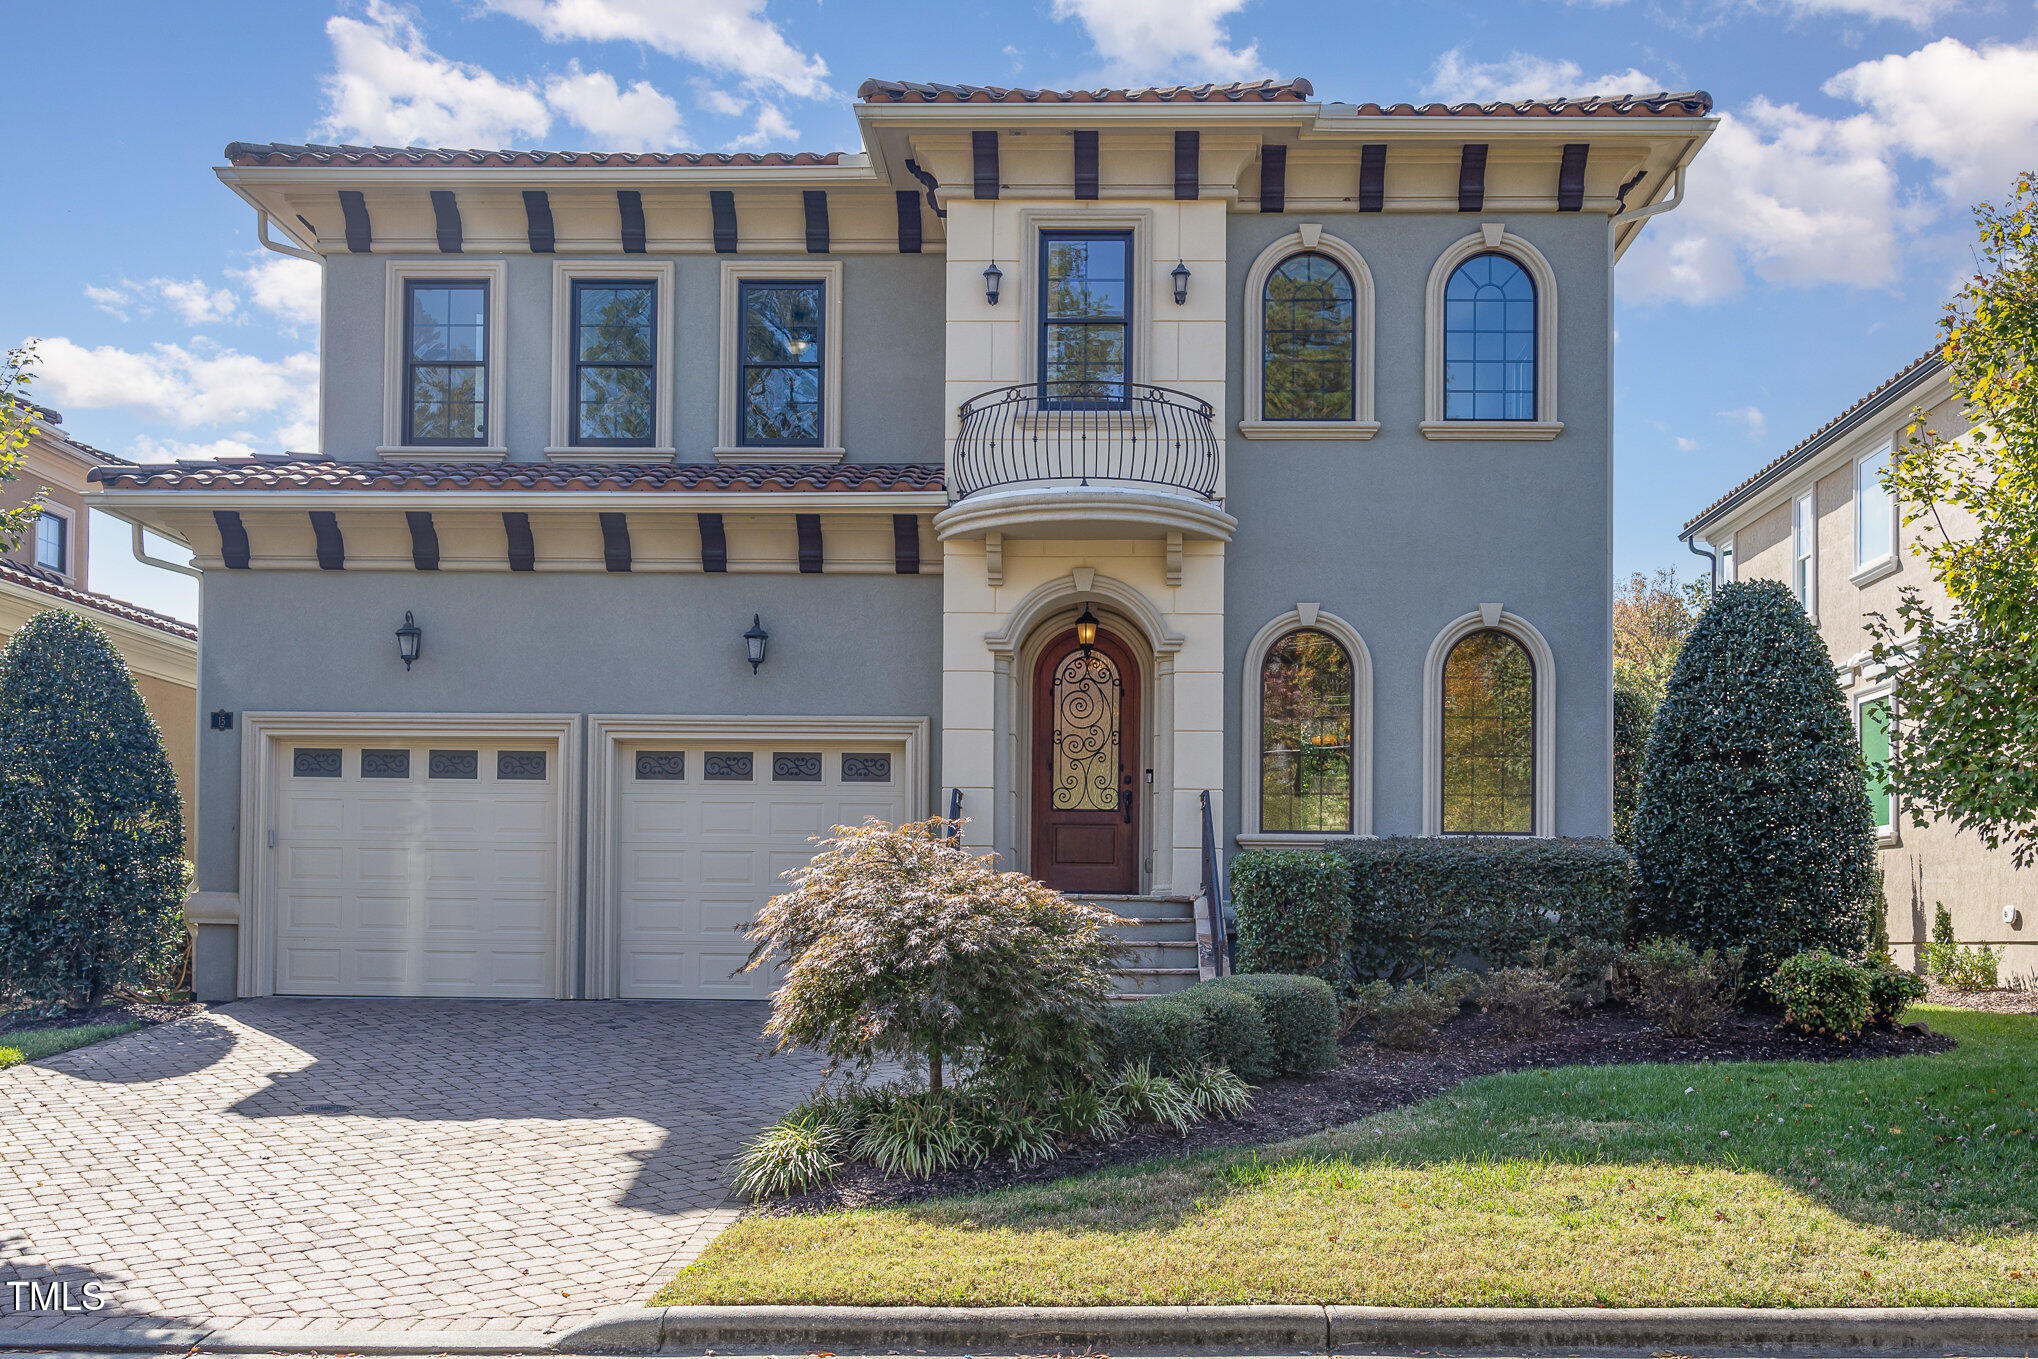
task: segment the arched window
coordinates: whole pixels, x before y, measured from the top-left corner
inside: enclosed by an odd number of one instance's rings
[[[1446,420],[1537,420],[1537,288],[1524,266],[1508,255],[1486,251],[1470,257],[1452,271],[1444,292],[1444,330],[1443,415]]]
[[[1444,834],[1530,835],[1535,833],[1536,765],[1536,673],[1528,648],[1514,636],[1494,628],[1480,628],[1460,638],[1445,656],[1442,677],[1441,770],[1441,828]]]
[[[1353,279],[1341,265],[1322,253],[1308,251],[1289,256],[1269,274],[1262,301],[1263,418],[1267,421],[1352,420],[1356,407],[1357,303]]]
[[[1267,833],[1350,834],[1353,828],[1354,667],[1350,654],[1330,635],[1312,627],[1286,633],[1267,650],[1260,672],[1260,832]]]

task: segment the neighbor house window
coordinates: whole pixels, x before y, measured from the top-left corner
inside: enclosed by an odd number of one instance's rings
[[[1041,234],[1039,376],[1044,384],[1043,399],[1056,404],[1124,403],[1131,369],[1131,290],[1133,247],[1131,232],[1048,231]]]
[[[1855,566],[1859,568],[1883,561],[1893,555],[1895,547],[1895,517],[1893,500],[1882,482],[1890,466],[1891,450],[1885,447],[1856,463],[1856,541]]]
[[[1311,628],[1289,632],[1269,649],[1261,666],[1260,831],[1267,833],[1352,833],[1353,817],[1354,667],[1347,650],[1324,632]]]
[[[571,443],[581,446],[650,447],[656,433],[657,284],[650,280],[575,279],[572,283]]]
[[[1794,498],[1792,505],[1792,542],[1791,583],[1793,592],[1807,614],[1816,615],[1817,572],[1816,567],[1816,525],[1814,493],[1808,489]]]
[[[1454,643],[1445,659],[1442,678],[1441,829],[1448,834],[1529,835],[1535,831],[1535,673],[1528,649],[1516,637],[1492,627],[1471,632]]]
[[[482,281],[409,280],[405,285],[404,398],[404,442],[414,445],[485,445],[488,426],[488,282]]]
[[[1348,420],[1354,418],[1356,394],[1356,291],[1351,277],[1341,265],[1321,253],[1305,252],[1286,259],[1269,275],[1263,299],[1263,419],[1268,420]]]
[[[821,446],[824,441],[825,382],[825,285],[818,280],[744,280],[740,284],[738,297],[737,436],[740,445],[774,447]]]
[[[69,574],[69,523],[64,517],[44,511],[37,520],[35,543],[35,565],[63,574]]]
[[[1867,770],[1867,791],[1874,823],[1879,831],[1887,833],[1894,827],[1893,798],[1886,766],[1891,750],[1890,699],[1886,696],[1861,703],[1858,707],[1859,737]]]
[[[1535,284],[1521,264],[1506,255],[1488,252],[1472,256],[1451,273],[1444,293],[1444,419],[1449,420],[1537,420],[1537,300]]]

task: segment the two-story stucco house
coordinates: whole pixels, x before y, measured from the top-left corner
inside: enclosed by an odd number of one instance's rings
[[[1947,606],[1947,594],[1909,551],[1913,533],[1880,479],[1920,415],[1941,436],[1958,439],[1972,429],[1936,346],[1710,505],[1684,527],[1682,538],[1713,553],[1715,580],[1775,579],[1788,583],[1815,623],[1836,665],[1867,759],[1875,762],[1889,753],[1892,674],[1872,661],[1867,627],[1871,614],[1896,620],[1901,589],[1914,585],[1935,609]],[[1977,839],[1936,818],[1916,827],[1892,790],[1871,775],[1868,797],[1878,824],[1890,938],[1899,962],[1916,966],[1918,945],[1927,941],[1939,903],[1949,908],[1958,940],[2001,947],[2000,973],[2006,982],[2038,981],[2038,947],[2028,914],[2038,908],[2038,873],[2017,870],[2008,851],[1990,851]]]
[[[104,502],[191,546],[205,579],[197,946],[204,993],[697,997],[765,995],[736,931],[830,823],[962,812],[966,840],[1043,880],[1153,923],[1127,989],[1165,989],[1211,965],[1189,925],[1207,863],[1246,845],[1315,845],[1344,834],[1604,835],[1610,829],[1610,315],[1614,265],[1653,213],[1671,208],[1712,123],[1703,93],[1426,108],[1319,103],[1304,82],[1067,93],[866,82],[856,109],[864,148],[855,154],[584,154],[233,144],[218,176],[259,213],[264,239],[324,264],[320,454],[104,472]]]

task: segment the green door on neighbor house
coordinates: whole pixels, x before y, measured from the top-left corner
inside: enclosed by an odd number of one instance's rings
[[[1892,826],[1892,796],[1882,765],[1890,755],[1890,699],[1883,697],[1862,703],[1859,708],[1859,732],[1864,760],[1868,766],[1867,790],[1875,826],[1882,830]]]

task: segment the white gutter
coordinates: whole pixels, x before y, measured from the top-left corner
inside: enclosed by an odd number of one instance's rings
[[[291,244],[274,240],[269,235],[271,216],[267,210],[257,205],[256,209],[258,220],[258,240],[267,249],[296,258],[323,265],[323,257],[317,253]]]
[[[202,578],[202,572],[194,567],[153,556],[147,552],[144,538],[145,528],[141,522],[117,510],[107,508],[103,502],[103,493],[95,493],[87,498],[87,504],[128,525],[131,530],[131,551],[135,560],[142,564],[195,578]]]

